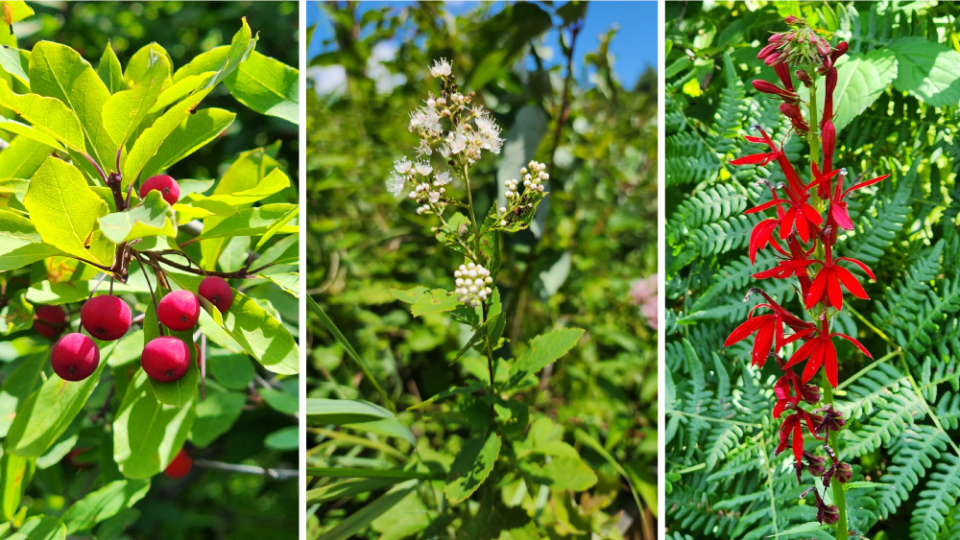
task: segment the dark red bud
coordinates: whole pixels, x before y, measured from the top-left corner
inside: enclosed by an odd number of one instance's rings
[[[848,482],[852,477],[853,473],[851,465],[847,463],[840,463],[836,468],[834,472],[834,477],[842,483]]]
[[[794,76],[804,84],[808,88],[813,85],[812,79],[806,71],[802,69],[799,69],[794,72]]]
[[[784,87],[786,89],[792,92],[795,91],[789,69],[789,66],[785,63],[781,63],[774,66],[775,71]]]
[[[757,56],[758,59],[764,59],[773,53],[777,49],[778,45],[774,43],[766,46],[760,50]]]
[[[829,505],[821,508],[818,512],[818,519],[821,523],[830,524],[835,524],[839,519],[839,511],[835,505]]]
[[[764,59],[764,63],[768,66],[773,66],[780,62],[781,55],[778,51],[770,54]]]
[[[843,55],[847,52],[849,48],[849,44],[845,41],[841,41],[833,50],[830,55],[831,60],[836,61],[839,57]]]
[[[784,22],[789,25],[794,26],[806,26],[805,20],[791,15],[786,18]]]

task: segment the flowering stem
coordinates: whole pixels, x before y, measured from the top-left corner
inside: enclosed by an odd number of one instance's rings
[[[845,503],[845,492],[843,483],[835,480],[832,484],[834,504],[836,505],[839,515],[835,530],[835,538],[838,540],[847,540],[847,521]],[[823,377],[823,390],[824,400],[827,405],[833,406],[834,402],[833,389],[826,377],[825,371]],[[838,430],[829,430],[829,446],[839,455],[840,449],[838,445]]]
[[[807,71],[811,74],[812,82],[809,88],[809,129],[807,137],[810,150],[810,158],[812,164],[819,164],[820,134],[819,130],[818,117],[816,67],[810,67]]]
[[[468,208],[474,234],[474,238],[475,252],[478,264],[482,264],[481,262],[480,237],[472,201],[472,192],[468,170],[468,164],[463,164],[463,178],[465,182],[468,199]]]

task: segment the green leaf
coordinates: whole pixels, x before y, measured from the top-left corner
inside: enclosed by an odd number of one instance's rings
[[[123,78],[123,84],[125,88],[131,88],[148,82],[156,75],[152,72],[157,64],[162,65],[164,74],[163,84],[164,88],[168,86],[173,65],[172,59],[167,51],[157,43],[149,43],[135,52],[128,62]]]
[[[148,178],[162,172],[190,155],[216,138],[232,124],[237,115],[232,112],[216,108],[207,108],[190,115],[165,139],[156,153],[145,165],[142,173],[143,177]]]
[[[306,406],[307,422],[312,425],[324,425],[328,424],[341,425],[359,423],[384,419],[395,419],[395,415],[389,411],[375,404],[360,400],[348,400],[317,398],[307,399]]]
[[[452,504],[458,504],[469,498],[487,478],[492,470],[500,451],[501,441],[500,436],[492,430],[483,437],[473,437],[466,442],[451,466],[444,490],[447,498]]]
[[[26,520],[16,533],[6,538],[6,540],[65,540],[66,536],[66,529],[59,519],[49,516],[35,516]]]
[[[0,105],[11,109],[18,115],[29,121],[33,126],[61,142],[66,146],[79,152],[86,152],[86,145],[84,141],[84,133],[77,115],[58,99],[32,94],[19,95],[11,91],[5,80],[0,79]]]
[[[227,313],[223,315],[223,330],[232,338],[249,354],[267,369],[275,373],[284,374],[293,374],[299,371],[299,349],[294,338],[283,324],[255,301],[239,291],[234,291],[234,302]],[[196,293],[201,277],[168,270],[167,274],[183,288]]]
[[[166,468],[182,447],[194,420],[196,407],[196,395],[186,406],[177,407],[160,403],[151,388],[147,374],[141,369],[137,373],[127,388],[114,423],[114,458],[121,472],[128,478],[149,478]]]
[[[0,460],[0,512],[5,520],[12,520],[20,505],[23,494],[29,483],[35,469],[35,459],[23,457],[5,452]]]
[[[178,407],[184,407],[195,399],[198,391],[197,386],[200,376],[198,365],[197,349],[193,340],[193,330],[175,331],[167,329],[166,335],[180,339],[187,345],[191,355],[190,366],[184,376],[173,382],[162,382],[149,378],[149,382],[158,401],[163,404]],[[143,325],[143,343],[145,344],[160,336],[157,316],[151,301],[146,310]],[[159,286],[156,291],[158,303],[169,291]]]
[[[391,289],[391,291],[397,299],[403,302],[413,304],[417,302],[422,297],[430,291],[427,288],[422,286],[417,286],[413,288],[405,290]]]
[[[306,492],[306,501],[307,505],[323,503],[336,500],[367,492],[376,491],[394,485],[403,479],[383,478],[367,478],[363,479],[352,479],[329,484]]]
[[[190,439],[193,444],[200,448],[206,447],[230,429],[239,418],[246,400],[245,395],[237,392],[219,392],[212,394],[208,394],[205,399],[197,405],[196,416],[190,434]]]
[[[43,455],[66,430],[80,411],[99,382],[101,373],[107,363],[104,358],[110,353],[102,350],[100,363],[95,372],[83,381],[75,382],[65,381],[55,374],[51,375],[38,390],[29,396],[19,408],[4,442],[4,451],[26,457],[35,457]],[[50,413],[58,410],[57,414]]]
[[[112,43],[109,39],[100,60],[97,71],[98,75],[101,79],[108,90],[109,93],[114,94],[123,89],[123,80],[122,67],[115,53],[112,48]]]
[[[412,305],[411,312],[414,317],[421,316],[425,314],[438,313],[451,311],[457,308],[460,303],[457,297],[448,291],[441,289],[435,289],[423,295]]]
[[[279,273],[275,274],[264,275],[258,276],[270,281],[278,286],[282,289],[290,294],[295,298],[299,298],[300,273]]]
[[[38,142],[30,138],[17,136],[7,148],[0,153],[0,179],[0,183],[15,182],[26,182],[26,180],[15,180],[19,179],[29,179],[39,168],[52,150],[50,146]],[[1,185],[0,191],[10,192],[10,185]],[[23,185],[22,193],[26,191],[26,185]]]
[[[298,206],[286,203],[273,203],[254,208],[249,208],[223,219],[209,230],[205,229],[195,240],[202,240],[214,238],[229,238],[239,236],[257,236],[265,234],[275,222],[286,217],[289,219],[288,213]],[[278,232],[285,234],[298,232],[299,228],[295,225],[282,226]]]
[[[256,245],[254,249],[256,251],[260,250],[272,237],[278,234],[285,234],[294,226],[287,226],[288,223],[299,215],[300,206],[298,205],[292,208],[267,228]],[[299,226],[295,228],[299,231]]]
[[[117,244],[135,239],[156,236],[163,236],[175,238],[177,234],[177,227],[174,213],[171,207],[163,198],[162,193],[157,189],[148,194],[141,204],[122,212],[118,212],[106,215],[99,219],[100,230],[106,238]]]
[[[202,85],[212,78],[216,76],[216,72],[212,71],[190,76],[171,85],[163,90],[150,112],[150,114],[155,114],[160,112],[167,107],[189,95]]]
[[[207,209],[219,215],[228,215],[237,213],[237,207],[253,204],[279,192],[290,186],[289,177],[278,167],[263,177],[253,188],[227,193],[215,194],[210,196],[192,195],[188,201],[191,205]]]
[[[29,51],[24,51],[11,47],[0,47],[0,67],[7,73],[19,80],[25,86],[29,89],[30,83],[27,71],[29,68]]]
[[[294,451],[298,449],[300,445],[299,427],[295,426],[289,426],[273,432],[264,439],[264,445],[268,448],[279,451]]]
[[[0,116],[0,130],[8,131],[36,141],[45,145],[61,151],[65,150],[58,140],[44,131],[22,123]]]
[[[317,540],[347,540],[368,527],[377,518],[404,500],[406,496],[416,488],[417,480],[413,480],[397,485],[394,489],[363,507],[341,521],[337,525],[321,534]]]
[[[238,390],[245,389],[253,379],[255,371],[251,362],[248,356],[239,354],[228,354],[208,355],[206,359],[208,371],[218,382],[228,388]]]
[[[213,196],[226,195],[242,192],[253,189],[269,174],[281,165],[275,158],[268,154],[264,148],[258,148],[240,154],[223,175],[215,188]]]
[[[123,185],[124,189],[132,182],[136,180],[150,159],[156,154],[163,143],[191,113],[210,92],[212,87],[199,91],[170,108],[139,136],[129,152],[127,159],[123,166]]]
[[[398,420],[392,419],[381,419],[362,422],[343,424],[343,427],[355,430],[379,434],[385,436],[403,439],[412,445],[416,445],[416,438],[410,430],[402,423]]]
[[[278,117],[299,125],[299,71],[274,59],[253,51],[224,82],[226,86],[236,99],[251,109],[262,114]]]
[[[146,480],[118,480],[88,494],[71,506],[61,517],[68,534],[91,530],[99,523],[134,505],[145,496],[150,486],[150,482]]]
[[[19,404],[37,389],[42,381],[41,373],[48,357],[47,349],[40,353],[34,354],[25,358],[19,367],[4,379],[0,391],[0,437],[5,437],[15,417],[15,413]]]
[[[44,96],[55,98],[63,102],[75,112],[90,147],[91,156],[104,170],[115,169],[117,146],[111,139],[103,125],[102,113],[105,102],[110,98],[110,94],[103,82],[89,64],[75,51],[69,47],[56,43],[41,41],[32,50],[30,64],[31,91]]]
[[[245,17],[242,20],[242,28],[233,36],[230,47],[222,46],[197,56],[175,73],[173,78],[174,84],[186,77],[212,71],[217,73],[215,78],[208,83],[205,89],[211,89],[230,75],[249,55],[255,47],[258,38],[251,38],[252,34]]]
[[[16,269],[20,268],[49,257],[66,254],[55,247],[48,244],[40,243],[22,246],[21,247],[0,255],[0,272]]]
[[[119,147],[124,146],[150,111],[161,92],[165,80],[169,75],[169,66],[165,65],[159,55],[153,55],[150,59],[151,63],[143,81],[132,88],[115,93],[105,101],[102,111],[102,119],[104,127],[113,142]]]
[[[597,482],[596,473],[578,456],[576,457],[557,457],[542,465],[537,463],[529,462],[522,462],[520,468],[538,483],[555,490],[563,490],[584,491],[594,486]]]
[[[25,301],[25,291],[22,290],[15,293],[7,295],[8,301],[0,310],[0,335],[9,335],[13,333],[31,328],[33,324],[35,314],[33,306]]]
[[[257,389],[258,394],[266,401],[269,406],[280,413],[294,415],[299,412],[299,408],[298,397],[287,392],[278,390],[271,388],[262,387]]]
[[[81,172],[73,166],[59,159],[51,157],[47,159],[33,177],[23,203],[30,212],[32,220],[45,243],[49,244],[67,253],[108,267],[113,263],[115,247],[99,230],[98,219],[108,212],[108,205],[90,189]]]
[[[432,515],[433,511],[428,509],[416,491],[411,491],[404,499],[388,512],[384,513],[371,523],[371,528],[381,534],[378,540],[398,540],[412,536],[428,528],[433,521]]]
[[[530,343],[528,347],[511,367],[510,372],[511,386],[529,374],[535,373],[566,354],[579,341],[585,330],[568,328],[535,337]]]
[[[960,53],[942,44],[929,41],[921,37],[914,36],[896,39],[887,46],[896,54],[898,62],[897,76],[893,83],[896,89],[906,92],[935,107],[956,106],[960,103]]]
[[[465,387],[453,387],[438,393],[426,400],[407,408],[406,411],[414,410],[422,408],[439,400],[458,395],[473,393],[486,388],[485,384],[478,381],[474,381],[469,385]]]
[[[835,112],[834,123],[838,132],[869,107],[887,88],[897,75],[897,59],[891,51],[886,49],[875,49],[864,55],[850,54],[841,58],[847,58],[837,63],[838,79],[835,91],[834,108]],[[817,94],[818,106],[822,109],[824,101],[824,91]]]

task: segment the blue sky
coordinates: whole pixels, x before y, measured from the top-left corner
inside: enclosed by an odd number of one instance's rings
[[[657,3],[653,1],[637,2],[591,2],[588,8],[586,22],[576,45],[575,56],[578,66],[582,66],[582,60],[586,53],[595,50],[599,43],[599,37],[616,24],[621,27],[612,43],[611,50],[615,58],[615,71],[618,78],[628,87],[633,85],[641,73],[649,66],[657,67],[657,46],[658,24]],[[308,51],[310,57],[323,52],[322,42],[332,37],[332,27],[314,1],[307,7],[307,25],[318,24]],[[399,11],[414,2],[370,0],[360,3],[360,12],[390,6]],[[557,31],[552,31],[546,36],[545,45],[554,48],[554,57],[547,65],[553,65],[562,61]],[[457,14],[472,10],[478,2],[457,1],[448,3],[448,9]],[[494,11],[503,6],[503,2],[495,2]]]

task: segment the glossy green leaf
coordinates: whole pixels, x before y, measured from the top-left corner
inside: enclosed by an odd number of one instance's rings
[[[412,480],[398,485],[388,493],[376,499],[340,522],[332,528],[320,534],[318,540],[347,540],[368,527],[377,518],[401,502],[410,493],[416,488],[417,480]]]
[[[305,411],[308,423],[315,425],[324,425],[329,424],[340,425],[385,419],[395,419],[395,415],[389,411],[375,404],[360,400],[343,400],[319,398],[307,399]]]
[[[361,479],[351,479],[339,482],[328,484],[318,488],[306,491],[306,504],[322,503],[336,500],[363,493],[380,490],[393,485],[402,481],[402,479],[386,478],[365,478]]]
[[[80,411],[99,382],[101,373],[107,363],[105,359],[109,356],[109,350],[101,350],[101,359],[96,371],[83,381],[75,382],[65,381],[55,374],[51,375],[40,388],[28,397],[18,409],[15,417],[4,442],[4,451],[26,457],[35,457],[43,455],[58,438],[63,434]],[[58,410],[58,414],[50,413]]]
[[[295,124],[299,124],[299,74],[298,70],[271,58],[252,51],[247,59],[239,65],[235,72],[224,80],[224,83],[236,99],[256,112],[285,119]]]
[[[447,499],[454,504],[462,503],[474,493],[487,478],[493,469],[501,448],[501,440],[499,435],[491,430],[483,436],[475,436],[467,440],[452,464],[444,489]]]
[[[27,72],[29,68],[29,52],[20,50],[12,47],[0,47],[0,67],[7,73],[19,80],[24,86],[29,87],[30,83]]]
[[[42,41],[33,47],[30,64],[31,91],[41,95],[55,98],[63,102],[75,112],[89,145],[90,156],[105,170],[116,169],[116,154],[118,146],[111,139],[103,124],[102,113],[104,104],[110,97],[110,93],[102,81],[86,60],[70,47],[56,43]]]
[[[114,422],[114,457],[122,473],[128,478],[148,478],[162,471],[181,449],[194,421],[196,404],[196,397],[183,407],[165,405],[159,402],[150,386],[149,378],[141,368],[128,386]]]
[[[904,37],[893,41],[888,47],[897,55],[897,75],[893,83],[896,89],[909,93],[915,97],[935,107],[956,106],[960,105],[960,53],[942,44],[929,41],[921,37]]]
[[[190,366],[184,376],[173,382],[160,382],[148,377],[150,385],[158,401],[163,404],[178,407],[184,407],[194,401],[197,395],[200,376],[198,365],[198,352],[193,342],[193,330],[175,331],[166,328],[164,335],[177,338],[187,344],[191,357]],[[152,303],[147,306],[144,316],[143,328],[145,344],[160,336],[157,316]],[[156,292],[158,303],[169,291],[161,287],[157,287]]]
[[[219,47],[197,56],[189,63],[176,72],[173,79],[175,83],[189,76],[212,71],[217,73],[216,77],[207,83],[206,89],[210,89],[228,77],[249,55],[255,48],[257,38],[253,37],[247,21],[243,17],[241,29],[233,37],[230,46]]]
[[[220,215],[227,215],[236,213],[236,207],[253,204],[263,200],[270,196],[275,194],[290,186],[289,178],[278,166],[264,177],[252,188],[236,192],[216,194],[210,196],[192,195],[189,200],[192,205],[208,209]]]
[[[241,236],[258,236],[266,233],[274,223],[288,216],[289,212],[297,206],[286,203],[273,203],[253,208],[249,208],[231,216],[225,218],[214,226],[202,233],[197,239],[204,239]],[[295,225],[285,225],[277,232],[285,234],[297,232],[299,228]]]
[[[0,389],[0,437],[5,437],[14,419],[18,405],[37,389],[42,382],[41,373],[47,361],[48,353],[45,349],[43,352],[26,357],[18,368],[5,378]]]
[[[216,72],[207,72],[187,77],[171,85],[163,90],[150,112],[152,115],[160,112],[164,109],[189,95],[206,82],[216,75]]]
[[[280,163],[263,148],[258,148],[253,150],[242,152],[222,176],[215,189],[213,195],[217,196],[228,195],[254,189],[261,183],[264,178],[280,167]]]
[[[30,122],[32,126],[46,133],[66,146],[79,152],[86,152],[86,144],[84,138],[84,133],[77,115],[58,99],[34,94],[26,94],[20,95],[11,91],[6,81],[0,79],[0,105],[11,109],[17,114]]]
[[[395,419],[380,419],[361,422],[342,424],[343,427],[359,431],[379,434],[388,437],[403,439],[412,445],[416,445],[416,438],[412,431],[400,421]]]
[[[168,52],[158,43],[149,43],[138,50],[131,56],[123,76],[124,87],[129,88],[144,84],[154,78],[153,70],[157,64],[162,65],[164,73],[162,84],[165,89],[170,83],[173,62]]]
[[[35,459],[24,457],[6,452],[0,458],[0,512],[5,520],[12,520],[20,505],[23,495],[35,469]]]
[[[94,526],[126,509],[131,507],[144,497],[149,489],[151,483],[147,480],[119,480],[110,483],[101,488],[86,495],[68,508],[61,517],[68,534],[92,530]]]
[[[31,177],[39,168],[53,149],[49,146],[27,137],[17,136],[7,148],[0,153],[0,178],[0,182],[11,182],[25,181]],[[9,192],[9,188],[4,186],[3,192]]]
[[[44,131],[22,123],[4,117],[0,117],[0,130],[4,130],[28,138],[32,139],[47,146],[63,151],[65,150],[58,140]]]
[[[0,335],[9,335],[13,333],[31,328],[33,324],[35,312],[33,306],[26,302],[25,297],[25,291],[22,290],[12,294],[8,292],[6,305],[0,307]]]
[[[34,176],[24,200],[24,206],[31,212],[31,218],[44,242],[72,255],[106,266],[113,264],[115,247],[99,230],[98,219],[107,213],[108,205],[91,190],[81,172],[76,167],[53,157],[47,159]]]
[[[240,417],[246,398],[244,394],[235,392],[208,393],[206,398],[197,405],[196,416],[190,435],[190,440],[196,447],[203,448],[207,446],[229,430]]]
[[[264,445],[268,448],[279,451],[294,451],[298,449],[300,445],[299,427],[295,426],[288,426],[272,433],[264,439]]]
[[[0,255],[0,272],[16,269],[23,267],[51,256],[65,255],[64,252],[51,245],[43,243],[37,243],[20,247]]]
[[[108,40],[107,46],[106,46],[99,62],[97,73],[110,93],[114,94],[123,89],[123,80],[122,67],[112,47],[112,42]]]
[[[185,120],[171,132],[161,145],[154,156],[150,158],[144,167],[142,175],[145,179],[162,172],[190,155],[216,138],[230,126],[237,114],[222,109],[208,108],[187,116]]]
[[[285,391],[277,390],[273,388],[262,387],[257,389],[258,393],[271,408],[281,413],[293,415],[299,413],[299,405],[297,397]]]
[[[115,93],[106,100],[102,110],[103,125],[112,141],[119,147],[124,146],[151,110],[161,92],[165,80],[169,75],[169,66],[165,65],[160,55],[152,55],[150,59],[150,65],[144,76],[144,80],[132,88]]]
[[[141,204],[125,211],[105,215],[99,219],[100,229],[105,237],[115,243],[119,243],[141,238],[156,236],[163,236],[175,238],[177,234],[177,227],[174,213],[171,207],[163,198],[162,194],[158,189],[149,193]]]
[[[295,298],[299,298],[300,274],[298,273],[279,273],[259,276],[272,282],[291,295]]]
[[[564,457],[555,457],[543,465],[531,462],[525,462],[521,464],[521,469],[530,476],[538,483],[555,490],[563,490],[584,491],[594,486],[597,482],[596,473],[579,457]]]
[[[213,376],[218,382],[228,388],[240,390],[245,389],[253,379],[255,372],[251,360],[248,356],[240,354],[220,354],[216,355],[208,355],[206,359],[208,374]]]

